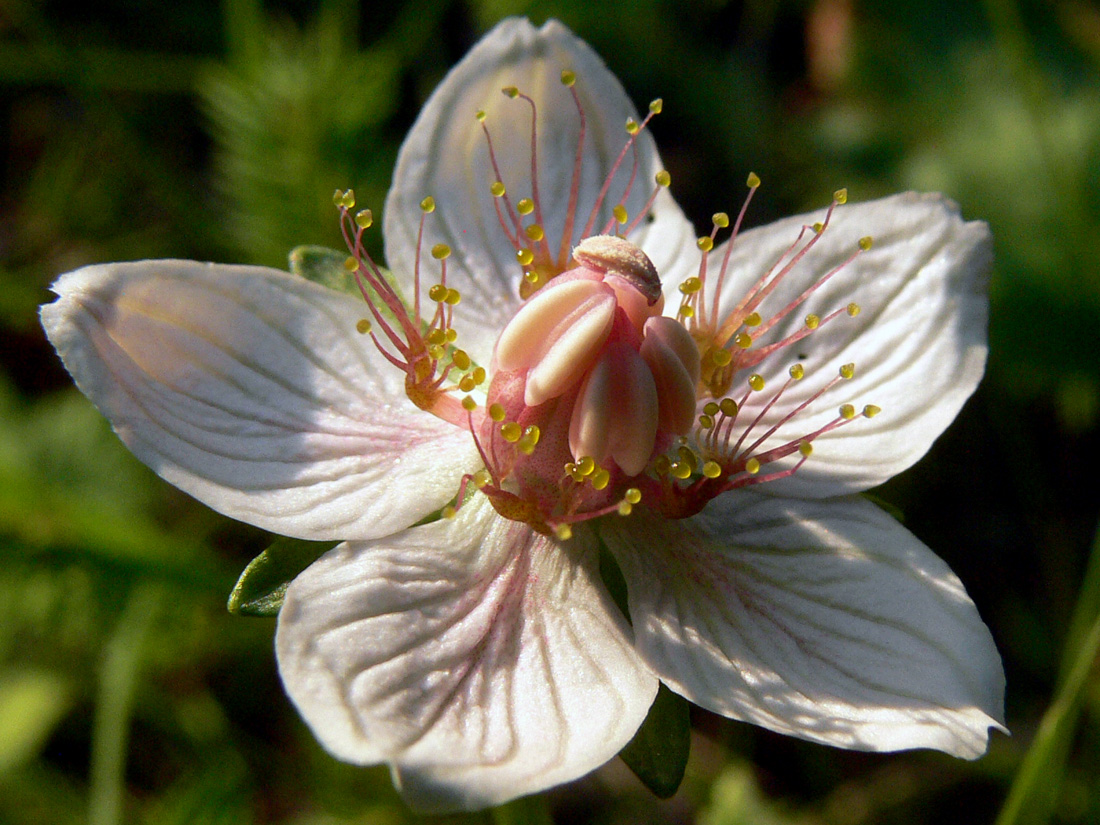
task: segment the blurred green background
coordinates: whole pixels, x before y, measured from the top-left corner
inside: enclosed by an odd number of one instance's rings
[[[993,228],[996,246],[989,376],[956,423],[917,467],[876,492],[961,575],[998,642],[1007,670],[1010,738],[995,734],[988,757],[971,764],[930,752],[875,757],[818,747],[696,712],[688,775],[675,798],[658,803],[619,762],[549,795],[556,822],[760,824],[1100,822],[1100,550],[1094,550],[1100,397],[1100,7],[1083,2],[751,0],[745,2],[452,0],[447,2],[138,0],[0,0],[0,823],[400,823],[420,821],[397,800],[385,770],[345,767],[322,753],[281,693],[272,650],[273,620],[231,618],[224,604],[235,577],[269,537],[221,518],[156,479],[130,456],[66,377],[34,315],[55,275],[87,263],[160,256],[285,265],[287,251],[302,243],[339,244],[332,190],[354,185],[361,203],[381,205],[399,143],[430,90],[483,32],[506,14],[561,18],[601,53],[638,103],[661,95],[666,107],[653,126],[681,204],[702,229],[716,209],[736,210],[750,169],[764,180],[748,219],[755,224],[821,204],[842,185],[859,201],[906,188],[943,191]],[[547,811],[521,804],[500,811],[438,821],[537,822]]]

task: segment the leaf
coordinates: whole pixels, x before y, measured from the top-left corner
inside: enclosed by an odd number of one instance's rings
[[[271,617],[277,615],[283,601],[288,584],[303,570],[336,544],[329,542],[310,541],[279,536],[274,542],[245,568],[230,595],[227,606],[230,613],[246,616]]]
[[[625,763],[656,796],[662,799],[670,798],[677,790],[683,778],[690,750],[690,706],[688,701],[661,684],[656,697],[645,720],[635,735],[619,754]]]
[[[337,291],[357,296],[361,294],[353,275],[345,268],[344,264],[348,257],[348,253],[321,246],[311,245],[301,245],[292,250],[289,256],[289,261],[291,272],[310,281]]]

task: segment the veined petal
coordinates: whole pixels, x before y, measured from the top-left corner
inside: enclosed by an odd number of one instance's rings
[[[357,763],[389,762],[405,797],[416,807],[434,810],[487,807],[578,777],[612,758],[638,728],[655,696],[657,683],[633,651],[630,629],[600,584],[593,538],[582,530],[564,547],[520,524],[501,518],[483,496],[474,496],[454,518],[411,529],[377,542],[344,544],[322,557],[289,585],[276,636],[280,670],[287,690],[318,738],[338,758]]]
[[[989,726],[1001,729],[1004,676],[992,639],[960,582],[939,558],[877,507],[861,498],[793,502],[744,491],[716,498],[700,515],[680,521],[661,520],[639,509],[627,519],[605,521],[600,530],[625,573],[638,649],[664,683],[693,702],[724,715],[817,742],[858,750],[885,751],[925,747],[969,759],[985,752]]]
[[[490,163],[487,145],[475,112],[484,110],[505,187],[513,201],[531,196],[530,108],[524,101],[507,99],[500,89],[513,85],[535,100],[538,110],[538,181],[547,237],[556,249],[566,221],[580,121],[569,92],[559,81],[563,69],[577,73],[576,89],[587,118],[582,177],[572,247],[577,241],[606,177],[628,137],[624,127],[628,117],[639,118],[618,81],[591,48],[555,20],[536,30],[527,20],[512,18],[499,23],[453,68],[426,103],[401,149],[383,219],[387,261],[398,276],[412,278],[423,197],[432,195],[439,207],[427,220],[425,249],[438,242],[447,243],[454,252],[448,262],[448,283],[464,295],[455,312],[464,347],[476,361],[487,365],[495,337],[519,305],[518,288],[522,273],[515,250],[500,224],[489,187],[498,178]],[[674,276],[695,260],[684,252],[694,250],[692,229],[666,189],[662,190],[653,208],[654,221],[642,223],[630,239],[646,251],[663,277]],[[645,131],[637,137],[638,176],[625,206],[631,216],[638,214],[654,187],[654,174],[662,168],[652,137]],[[631,159],[629,154],[604,204],[600,221],[606,222],[629,180]]]
[[[354,329],[366,308],[351,298],[274,269],[177,261],[145,261],[91,266],[63,275],[53,286],[60,299],[42,308],[42,325],[80,389],[97,405],[132,452],[162,477],[222,513],[275,532],[307,539],[370,538],[403,529],[453,498],[462,475],[479,466],[470,435],[416,408],[405,399],[401,373],[383,362],[372,342]]]
[[[855,377],[832,389],[778,432],[770,444],[795,440],[834,419],[841,404],[876,405],[883,411],[873,419],[862,420],[815,439],[813,456],[793,477],[762,486],[769,493],[795,497],[835,495],[863,490],[884,482],[921,458],[974,391],[984,372],[987,350],[987,282],[992,256],[991,236],[985,223],[962,221],[956,205],[940,196],[907,193],[872,202],[840,206],[815,246],[784,280],[759,310],[765,319],[850,256],[863,236],[873,236],[873,245],[810,296],[807,301],[758,342],[761,346],[799,331],[810,312],[822,317],[855,301],[861,309],[857,317],[840,316],[755,367],[772,390],[753,394],[742,415],[749,422],[787,377],[787,369],[798,360],[805,365],[806,377],[792,386],[766,416],[757,432],[762,432],[836,376],[841,365],[855,363]],[[777,261],[804,225],[823,220],[824,212],[787,219],[743,234],[736,242],[720,307],[729,312],[743,296],[751,283]],[[712,253],[712,261],[720,261],[725,247]]]

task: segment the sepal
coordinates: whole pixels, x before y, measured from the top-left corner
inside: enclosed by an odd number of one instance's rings
[[[282,605],[287,587],[294,578],[324,553],[336,546],[334,542],[312,541],[278,536],[271,545],[249,563],[239,578],[228,599],[227,608],[229,612],[236,615],[258,617],[273,617],[277,615]]]

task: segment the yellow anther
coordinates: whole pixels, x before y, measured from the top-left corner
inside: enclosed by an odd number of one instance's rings
[[[538,444],[541,434],[541,429],[536,425],[529,425],[524,430],[524,439],[529,440],[534,445]]]
[[[755,373],[749,376],[748,382],[751,388],[756,391],[762,391],[765,386],[765,379],[760,375]]]
[[[659,455],[654,460],[653,465],[653,469],[656,475],[660,476],[669,475],[671,463],[667,456],[663,455]]]
[[[338,205],[348,209],[354,208],[355,202],[355,198],[354,191],[350,188],[342,193]]]
[[[489,411],[490,418],[495,422],[500,422],[504,420],[505,415],[505,411],[502,405],[498,403],[495,403],[490,406]]]
[[[505,441],[512,443],[519,441],[522,435],[522,428],[517,422],[507,422],[502,424],[500,429],[501,434]]]
[[[458,332],[453,328],[448,328],[445,333],[445,341],[448,343],[453,343],[457,338]]]
[[[441,517],[448,520],[452,519],[456,516],[457,510],[453,505],[447,505],[441,509]]]
[[[637,504],[641,501],[642,495],[641,491],[637,488],[628,488],[624,494],[624,500],[631,504]]]
[[[567,87],[573,87],[576,81],[576,76],[573,71],[566,69],[561,72],[561,83]]]
[[[359,320],[356,325],[357,332],[361,334],[367,334],[371,331],[372,325],[370,321],[364,318]]]
[[[344,269],[349,272],[355,272],[359,267],[359,262],[357,258],[349,256],[350,257],[345,258],[343,265]]]
[[[428,352],[431,358],[438,361],[443,357],[445,350],[442,345],[432,345],[428,347]]]
[[[799,453],[804,457],[808,457],[812,454],[813,450],[812,444],[806,440],[802,440],[799,445]]]
[[[533,270],[528,271],[524,272],[524,280],[529,283],[533,285],[539,282],[541,277],[539,273]]]
[[[439,243],[432,247],[431,252],[432,257],[438,260],[443,260],[450,256],[451,250],[449,246],[443,243]]]
[[[691,469],[689,465],[684,462],[675,461],[670,464],[669,470],[669,474],[678,479],[683,480],[688,479],[691,475]]]
[[[712,350],[710,356],[712,362],[719,367],[723,367],[729,364],[732,360],[732,355],[728,350],[720,348],[721,349]]]
[[[492,196],[498,198],[503,196],[506,192],[506,186],[500,181],[495,181],[490,186],[490,192]]]
[[[812,225],[812,229],[816,234],[820,234],[824,228],[824,224],[821,222],[816,222]]]
[[[464,350],[456,349],[452,355],[452,361],[456,368],[463,371],[468,369],[472,363],[469,355]]]
[[[848,380],[855,376],[855,363],[849,363],[841,366],[839,370],[839,374],[843,379]]]
[[[814,313],[806,316],[804,323],[807,329],[813,330],[817,329],[820,323],[820,317]]]
[[[749,458],[745,464],[745,471],[753,475],[757,474],[761,467],[760,461],[755,458]]]
[[[435,203],[433,197],[427,196],[420,203],[420,207],[424,213],[428,214],[434,212],[435,208]]]
[[[689,470],[694,473],[698,467],[698,457],[688,446],[681,446],[677,452],[680,458],[680,462],[688,466]]]
[[[475,114],[476,119],[483,124],[485,121],[487,116],[484,110],[479,109]]]
[[[873,244],[873,240],[872,236],[864,236],[859,240],[858,245],[862,251],[867,251],[871,248]]]
[[[573,533],[571,526],[567,524],[560,524],[554,530],[556,538],[562,541],[568,540],[572,537]]]
[[[805,370],[803,364],[794,364],[789,369],[789,375],[794,380],[801,380],[805,374]]]
[[[761,180],[757,174],[753,172],[750,172],[747,178],[746,185],[751,189],[758,188],[761,184]]]
[[[502,91],[506,96],[512,99],[516,99],[519,95],[519,91],[517,87],[513,86],[503,87]]]
[[[699,238],[698,237],[696,244],[699,249],[705,252],[710,252],[713,248],[713,240],[708,236],[704,236]]]
[[[612,212],[615,219],[619,224],[626,224],[629,218],[628,212],[626,208],[623,204],[618,204],[613,208]]]
[[[711,429],[714,425],[713,416],[705,414],[700,415],[698,421],[701,428],[705,430]]]
[[[492,479],[491,475],[488,470],[483,468],[474,473],[472,478],[473,482],[478,489],[480,489],[488,485]]]
[[[750,348],[753,342],[752,336],[744,332],[739,332],[734,337],[734,342],[736,346],[742,349],[746,349]]]
[[[635,135],[639,132],[640,128],[638,123],[632,118],[628,118],[625,126],[627,133],[631,135]]]
[[[716,462],[712,460],[707,460],[702,467],[702,474],[707,478],[714,479],[720,477],[722,474],[721,466]]]
[[[461,296],[458,290],[453,288],[448,288],[444,301],[449,305],[457,305],[461,300]]]
[[[485,381],[486,377],[486,372],[484,368],[479,366],[475,368],[471,374],[474,380],[476,385],[479,385]]]
[[[524,266],[530,265],[534,259],[534,254],[532,250],[528,248],[522,248],[517,251],[516,256],[519,263]]]
[[[744,325],[748,327],[752,327],[759,326],[762,322],[762,318],[758,312],[754,312],[745,318]]]
[[[847,313],[850,317],[856,317],[861,312],[861,308],[859,304],[853,302],[848,305],[846,309]]]
[[[706,403],[703,409],[704,414],[711,416],[717,415],[720,408],[718,402],[711,401]]]
[[[661,113],[663,106],[663,99],[657,98],[650,102],[649,107],[649,111],[653,114],[657,114]]]
[[[630,503],[624,500],[625,501],[620,501],[617,507],[617,511],[620,516],[629,516],[632,512],[633,507]]]
[[[589,476],[595,471],[596,467],[594,459],[590,456],[583,456],[577,463],[578,472],[583,476]]]
[[[446,340],[445,332],[441,329],[436,328],[429,333],[426,340],[430,345],[442,345]]]
[[[534,211],[534,203],[532,199],[528,198],[523,198],[517,202],[516,208],[518,213],[525,216]]]
[[[428,295],[431,300],[437,302],[443,302],[447,295],[447,287],[442,284],[434,284],[429,290]]]
[[[336,207],[340,207],[344,204],[342,203],[344,194],[343,191],[338,188],[333,192],[333,202]]]
[[[538,224],[532,224],[525,227],[525,234],[532,242],[540,242],[545,236],[544,229]]]
[[[737,415],[738,411],[738,407],[735,401],[731,398],[723,398],[719,405],[720,412],[727,417],[731,418]]]
[[[727,228],[729,225],[729,217],[727,213],[719,212],[712,216],[713,225],[719,228]]]
[[[848,193],[846,188],[841,188],[835,192],[833,197],[837,204],[842,204],[846,203],[847,199]]]
[[[571,462],[567,462],[564,466],[564,472],[578,482],[583,480],[583,478],[580,474],[575,463]]]
[[[866,405],[862,411],[862,415],[867,418],[872,418],[881,412],[881,408],[876,405]]]
[[[687,304],[683,304],[679,309],[679,315],[685,318],[690,318],[694,316],[695,312],[694,308]]]
[[[471,375],[465,375],[459,380],[458,387],[463,392],[470,392],[476,387],[476,383]]]
[[[367,229],[373,224],[373,214],[371,209],[367,208],[359,211],[355,216],[355,222],[358,227],[362,229]]]
[[[665,187],[670,186],[671,180],[670,173],[665,170],[661,170],[655,174],[655,181],[658,186]]]
[[[679,291],[683,294],[688,295],[693,294],[701,290],[703,286],[702,280],[697,277],[693,276],[686,279],[679,285]]]
[[[846,420],[850,420],[856,417],[856,411],[854,406],[850,404],[844,404],[839,409],[839,415]]]
[[[463,398],[462,403],[463,408],[467,411],[470,412],[474,411],[477,407],[477,402],[470,396],[468,395]]]
[[[590,477],[590,482],[594,490],[602,490],[606,488],[610,480],[610,475],[609,471],[600,466]]]

